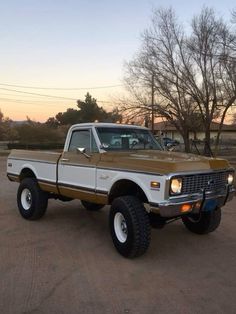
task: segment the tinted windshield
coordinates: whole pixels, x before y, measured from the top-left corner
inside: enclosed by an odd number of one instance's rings
[[[149,130],[135,128],[121,127],[97,127],[97,132],[101,143],[104,150],[151,150],[149,149],[158,150],[162,150],[161,146],[156,140]]]

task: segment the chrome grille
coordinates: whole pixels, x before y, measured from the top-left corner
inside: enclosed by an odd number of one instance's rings
[[[221,191],[225,190],[226,188],[228,172],[215,172],[217,173],[197,174],[185,176],[182,177],[182,194],[192,194],[201,192],[204,188],[206,192]]]

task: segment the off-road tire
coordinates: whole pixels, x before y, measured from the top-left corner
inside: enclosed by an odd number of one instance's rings
[[[115,199],[112,204],[109,217],[109,221],[111,236],[115,247],[119,253],[125,257],[134,258],[143,255],[149,247],[150,242],[151,228],[149,218],[147,213],[141,201],[133,196],[123,196]],[[127,232],[123,234],[125,238],[119,239],[119,234],[117,230],[116,222],[118,217],[123,217],[125,222],[126,231]]]
[[[89,210],[90,211],[98,211],[104,207],[104,204],[98,204],[94,203],[81,200],[82,205],[86,208],[85,209]]]
[[[17,196],[17,202],[19,211],[22,217],[28,220],[36,220],[41,218],[45,213],[47,208],[48,202],[48,197],[47,193],[41,190],[35,178],[26,178],[21,181],[21,182],[18,189]]]
[[[211,211],[204,211],[199,214],[195,215],[187,216],[182,216],[182,220],[187,229],[192,232],[198,234],[207,234],[217,229],[220,223],[221,219],[221,208],[217,207],[215,210]]]

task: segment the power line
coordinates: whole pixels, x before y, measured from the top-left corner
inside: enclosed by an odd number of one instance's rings
[[[13,91],[14,92],[21,93],[25,94],[34,95],[50,98],[64,99],[69,100],[77,101],[78,99],[68,97],[58,96],[52,95],[48,95],[36,93],[21,91],[13,89],[1,88],[0,86],[0,90],[11,91],[11,92]]]
[[[58,106],[56,107],[63,106],[68,106],[68,104],[64,103],[65,104],[61,103],[56,103],[51,101],[47,102],[49,101],[36,101],[38,100],[32,101],[28,100],[16,99],[4,98],[0,97],[0,101],[12,102],[17,103],[28,104],[32,105],[45,106],[45,105],[52,106]]]
[[[47,102],[51,103],[49,102],[53,102],[55,103],[55,100],[43,100],[45,99],[40,98],[41,96],[24,95],[20,95],[11,93],[1,93],[0,91],[0,97],[3,97],[7,99],[5,100],[9,99],[13,99],[13,100],[16,98],[8,98],[9,96],[12,97],[16,97],[20,96],[24,98],[20,99],[20,100],[24,101],[43,102],[47,103]],[[68,100],[61,99],[57,99],[59,100],[56,100],[58,102],[68,102]],[[5,97],[6,96],[8,97]]]
[[[50,95],[36,93],[21,91],[13,89],[1,88],[0,86],[0,90],[9,91],[23,94],[40,96],[50,98],[61,99],[77,101],[79,99],[73,98],[60,96]],[[111,101],[96,100],[99,102],[104,103],[113,103],[115,104],[115,102]],[[121,103],[116,103],[116,104],[120,104]]]
[[[44,104],[48,103],[48,104],[52,102],[53,104],[53,101],[41,100],[34,100],[36,99],[31,100],[27,99],[28,100],[20,99],[8,98],[4,97],[0,97],[0,100],[14,102],[29,103],[27,104],[36,103],[46,103]],[[121,103],[122,102],[117,102],[105,100],[95,100],[99,103],[115,104],[120,105]],[[56,103],[55,106],[57,105]],[[69,104],[64,104],[67,105]],[[12,96],[14,96],[13,94]]]
[[[32,86],[20,85],[12,84],[0,83],[1,86],[15,87],[19,88],[30,89],[49,90],[88,90],[101,89],[114,88],[123,86],[122,84],[110,85],[101,86],[85,87],[75,87],[71,88],[57,87],[46,87]]]

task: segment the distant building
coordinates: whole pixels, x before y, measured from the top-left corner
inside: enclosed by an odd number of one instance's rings
[[[163,121],[154,124],[154,130],[156,135],[160,135],[183,142],[182,136],[180,134],[173,124],[167,121]],[[236,141],[236,124],[228,125],[224,124],[222,130],[222,132],[220,138],[223,141],[228,140],[232,140]],[[215,122],[211,122],[211,139],[215,139],[217,135],[217,132],[219,128],[219,123]],[[205,136],[204,131],[200,130],[202,131],[197,131],[195,136],[193,132],[190,132],[190,139],[204,140]]]

